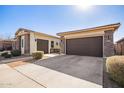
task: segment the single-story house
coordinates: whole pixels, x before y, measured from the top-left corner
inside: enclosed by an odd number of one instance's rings
[[[59,49],[60,47],[60,39],[58,37],[46,34],[39,32],[34,31],[27,29],[21,28],[15,33],[16,41],[16,48],[22,51],[20,52],[23,54],[31,54],[35,51],[44,51],[44,53],[50,53],[50,51],[52,48]]]
[[[85,29],[78,30],[74,31],[65,32],[57,33],[58,37],[59,35],[61,39],[61,51],[66,54],[73,55],[78,55],[89,56],[102,57],[106,57],[114,55],[114,48],[113,37],[113,33],[119,28],[120,24],[121,23],[118,23],[114,24],[107,25],[96,27]]]
[[[0,43],[0,49],[1,51],[6,50],[12,50],[12,46],[13,40],[12,39],[8,39],[2,40],[1,38]]]
[[[118,40],[115,45],[115,53],[118,55],[124,55],[124,38],[121,38],[123,39]]]

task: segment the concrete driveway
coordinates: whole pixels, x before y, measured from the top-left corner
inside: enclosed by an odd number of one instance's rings
[[[65,74],[71,75],[71,76],[79,78],[83,80],[89,81],[90,82],[95,83],[99,85],[102,85],[103,77],[103,59],[98,57],[92,57],[84,56],[68,55],[61,55],[63,56],[58,56],[50,58],[35,62],[35,64],[45,67],[47,67],[47,68],[61,72]]]
[[[14,87],[12,88],[19,87],[30,87],[36,88],[34,87],[47,88],[101,88],[102,86],[102,62],[102,58],[91,57],[77,56],[71,55],[73,56],[62,55],[60,56],[53,57],[46,59],[40,60],[38,63],[38,61],[34,64],[24,61],[17,61],[5,64],[0,64],[0,76],[1,74],[0,81],[0,87]]]
[[[14,88],[18,87],[23,88],[36,88],[38,87],[43,88],[101,88],[102,86],[88,81],[77,78],[74,77],[57,71],[49,69],[45,67],[37,65],[30,63],[26,63],[22,61],[16,61],[18,62],[14,62],[6,64],[1,64],[0,67],[0,76],[1,74],[0,81],[0,87],[7,88],[11,87]]]

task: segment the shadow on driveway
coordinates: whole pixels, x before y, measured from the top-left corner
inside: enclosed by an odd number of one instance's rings
[[[35,62],[33,63],[44,67],[48,67],[47,68],[61,72],[75,77],[89,81],[97,84],[102,85],[103,77],[103,59],[98,57],[92,57],[84,56],[68,55],[61,55],[63,56],[58,56],[50,58]]]

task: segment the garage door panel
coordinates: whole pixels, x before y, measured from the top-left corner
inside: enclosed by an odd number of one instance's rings
[[[98,36],[100,37],[91,37],[85,38],[71,39],[67,39],[66,42],[66,54],[78,55],[91,56],[95,56],[102,57],[102,50],[103,52],[102,48],[103,44],[102,45],[103,40],[102,42],[102,36]]]
[[[44,53],[48,53],[48,40],[37,39],[37,51],[44,51]]]

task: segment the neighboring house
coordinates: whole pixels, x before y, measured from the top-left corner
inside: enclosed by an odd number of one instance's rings
[[[14,38],[13,38],[12,42],[13,40],[12,45],[12,50],[15,50],[19,48],[16,46],[17,42],[15,41],[18,39]]]
[[[118,40],[115,45],[115,54],[118,55],[124,55],[124,38],[123,38],[119,40]]]
[[[12,50],[12,46],[13,40],[9,39],[11,40],[0,40],[0,48],[1,52],[3,50]]]
[[[1,40],[0,38],[0,50],[4,49],[3,48],[2,38]]]
[[[31,30],[20,28],[16,33],[15,35],[16,39],[16,49],[22,50],[21,51],[21,53],[24,54],[31,54],[35,51],[44,51],[44,53],[50,53],[50,50],[54,48],[55,49],[59,49],[60,47],[60,39],[57,37],[50,35],[38,32],[33,31]]]
[[[113,24],[102,26],[92,28],[84,29],[73,31],[57,33],[57,35],[61,37],[61,51],[66,54],[72,55],[76,55],[91,56],[102,57],[106,57],[114,55],[114,51],[113,36],[114,31],[115,31],[119,28],[120,24],[121,23],[115,23],[117,24]]]

